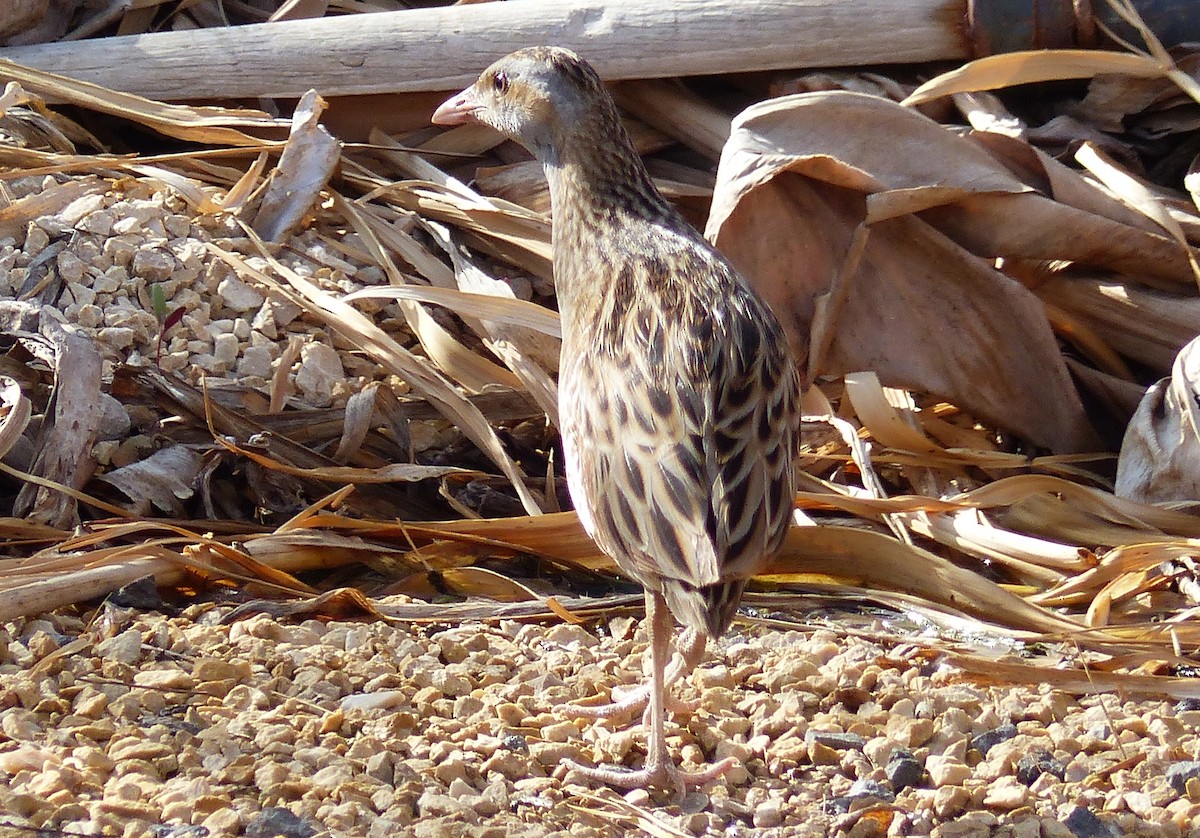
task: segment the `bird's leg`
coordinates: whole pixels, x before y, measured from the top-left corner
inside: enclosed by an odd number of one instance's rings
[[[661,593],[646,590],[647,620],[650,631],[651,680],[649,697],[647,737],[647,755],[644,769],[634,771],[612,767],[585,767],[566,759],[564,764],[595,781],[622,788],[668,787],[679,794],[688,787],[700,786],[722,775],[736,765],[736,760],[731,757],[714,764],[699,772],[686,772],[679,769],[671,759],[667,746],[665,728],[665,682],[673,626],[671,614]]]
[[[607,719],[644,710],[644,722],[648,722],[649,702],[652,684],[647,681],[618,700],[605,704],[593,706],[581,705],[565,705],[559,709],[574,718]],[[707,636],[689,627],[685,632],[665,674],[664,687],[668,690],[679,680],[689,675],[699,663],[706,648]],[[697,702],[683,700],[668,693],[666,695],[666,709],[673,713],[694,713],[697,707]]]

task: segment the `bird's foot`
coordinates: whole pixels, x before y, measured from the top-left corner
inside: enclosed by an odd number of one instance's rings
[[[648,683],[631,691],[619,699],[600,705],[563,704],[559,706],[563,713],[573,718],[594,719],[609,719],[648,710],[650,698],[651,687]],[[665,698],[666,710],[674,714],[693,715],[699,707],[699,701],[689,701],[667,694]]]
[[[591,781],[623,789],[644,789],[655,788],[672,791],[678,798],[682,798],[687,789],[699,787],[724,775],[738,764],[736,758],[729,757],[710,765],[699,771],[684,771],[668,760],[657,764],[652,762],[642,769],[635,770],[612,766],[585,766],[565,758],[562,763],[568,769],[578,772]]]

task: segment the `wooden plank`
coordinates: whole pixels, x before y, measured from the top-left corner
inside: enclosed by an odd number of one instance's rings
[[[554,44],[577,49],[611,80],[824,66],[848,66],[960,59],[969,54],[962,30],[967,0],[569,0],[560,3],[519,0],[176,32],[167,32],[0,49],[0,58],[153,98],[173,100],[256,97],[295,97],[312,87],[324,95],[451,90],[466,86],[491,61],[523,45]]]

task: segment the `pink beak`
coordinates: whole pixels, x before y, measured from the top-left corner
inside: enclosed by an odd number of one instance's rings
[[[473,85],[456,94],[441,104],[432,115],[431,122],[440,125],[456,125],[479,121],[475,113],[483,107],[476,97]]]

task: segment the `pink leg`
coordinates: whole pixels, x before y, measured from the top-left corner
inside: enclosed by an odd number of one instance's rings
[[[648,709],[649,723],[645,767],[639,771],[613,767],[585,767],[566,759],[563,764],[595,781],[622,788],[667,787],[680,794],[688,787],[700,786],[724,774],[737,764],[735,758],[728,758],[699,772],[684,772],[675,765],[668,752],[665,733],[665,679],[673,624],[669,610],[661,594],[646,591],[647,619],[650,629],[651,678]]]
[[[573,704],[559,707],[563,713],[575,718],[608,719],[640,711],[648,711],[652,683],[644,683],[621,698],[610,703],[593,706]],[[689,675],[702,659],[707,643],[707,637],[689,627],[683,634],[676,654],[671,657],[671,662],[665,673],[664,687],[669,690],[678,680]],[[683,700],[666,693],[666,709],[673,713],[691,713],[696,711],[696,703]]]

